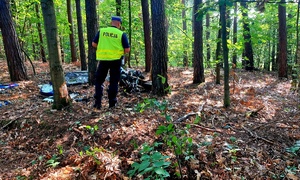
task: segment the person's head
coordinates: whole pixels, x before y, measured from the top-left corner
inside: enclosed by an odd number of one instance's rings
[[[115,26],[120,29],[122,22],[122,21],[121,17],[117,16],[112,16],[111,21],[111,25],[114,26]]]

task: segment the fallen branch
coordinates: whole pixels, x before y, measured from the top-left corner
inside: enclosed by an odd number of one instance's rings
[[[223,133],[223,131],[219,129],[214,129],[210,128],[195,124],[184,123],[182,124],[188,125],[195,126],[193,127],[199,128],[203,130],[209,131],[212,132],[216,132]]]
[[[271,144],[276,145],[275,143],[265,138],[259,136],[255,133],[254,133],[250,130],[243,126],[242,126],[244,130],[245,130],[253,137],[257,139],[259,139]]]
[[[198,112],[194,112],[190,113],[187,114],[182,117],[181,117],[178,119],[172,122],[176,123],[179,123],[185,120],[189,117],[195,115],[196,115],[200,116],[202,111],[203,111],[204,105],[206,104],[206,100],[201,106],[199,106]]]
[[[2,127],[1,128],[2,131],[4,129],[15,121],[16,121],[22,117],[24,115],[20,115],[20,116],[12,120],[6,124]]]
[[[183,121],[189,117],[195,115],[199,114],[194,112],[193,113],[189,113],[185,115],[184,116],[179,118],[180,119],[175,120],[174,123],[179,123]]]

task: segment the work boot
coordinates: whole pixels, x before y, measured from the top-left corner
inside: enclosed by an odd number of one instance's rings
[[[101,109],[101,104],[98,104],[96,103],[92,106],[95,108],[99,110]]]
[[[109,100],[109,108],[115,107],[117,103],[117,102],[116,98],[115,100]]]
[[[93,107],[100,110],[101,108],[101,100],[100,100],[94,95],[95,101],[95,105],[94,103]],[[100,97],[100,99],[101,99],[101,98]]]

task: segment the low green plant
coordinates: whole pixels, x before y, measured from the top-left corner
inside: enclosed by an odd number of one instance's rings
[[[129,171],[128,172],[127,174],[131,177],[135,176],[136,175],[143,175],[145,178],[145,180],[149,180],[156,179],[158,180],[163,179],[170,176],[166,169],[170,166],[171,162],[167,161],[169,157],[170,156],[165,156],[163,155],[159,152],[153,149],[162,143],[154,143],[154,145],[150,146],[146,144],[144,144],[142,150],[140,151],[141,157],[140,159],[141,163],[135,162],[131,165],[133,169]]]
[[[93,136],[96,130],[97,131],[99,129],[98,125],[90,126],[88,125],[84,127],[88,130],[89,130],[89,131]]]
[[[54,168],[58,166],[60,163],[58,160],[61,159],[55,154],[50,158],[52,159],[49,159],[46,163],[47,166],[50,167]]]
[[[57,146],[59,154],[62,155],[64,151],[63,146],[61,145],[59,145]]]
[[[93,158],[96,163],[96,164],[100,164],[100,160],[97,158],[96,153],[99,152],[103,151],[103,149],[97,148],[90,148],[90,147],[87,149],[85,149],[85,154],[88,156],[94,157]],[[81,150],[79,153],[80,156],[83,156],[84,154],[83,150],[82,152]]]
[[[299,141],[295,141],[297,142],[292,146],[288,148],[286,148],[286,151],[296,156],[299,151],[300,153],[300,139]]]

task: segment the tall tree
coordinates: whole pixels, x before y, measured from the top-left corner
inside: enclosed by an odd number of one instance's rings
[[[70,41],[71,55],[72,62],[76,62],[77,61],[76,52],[75,42],[74,35],[74,30],[73,25],[74,27],[73,23],[72,12],[71,0],[67,0],[67,10],[69,26],[70,31],[69,36]]]
[[[43,38],[41,24],[42,23],[38,22],[37,25],[38,34],[40,43],[40,53],[42,60],[42,62],[45,62],[43,63],[47,62],[46,59],[46,54],[45,54]],[[40,19],[40,8],[38,3],[35,3],[35,9],[37,18]]]
[[[206,27],[206,57],[207,67],[209,68],[211,65],[210,61],[211,57],[210,39],[210,29],[209,31],[210,25],[210,15],[207,11],[206,16],[206,25],[205,23]]]
[[[151,40],[151,31],[150,22],[149,9],[149,5],[148,0],[141,0],[142,9],[143,23],[144,34],[145,52],[145,72],[150,72],[151,68],[152,49]]]
[[[295,59],[295,63],[300,65],[300,59],[299,61],[300,55],[300,49],[299,34],[299,21],[300,5],[300,1],[298,1],[297,11],[296,22],[296,48]]]
[[[234,13],[233,28],[233,44],[236,45],[237,41],[237,15],[238,17],[237,12],[237,4],[238,3],[234,2]],[[232,63],[236,65],[237,63],[237,57],[236,48],[233,49]]]
[[[80,0],[76,0],[76,8],[77,20],[78,34],[79,44],[80,56],[81,66],[81,70],[87,70],[87,67],[86,56],[84,44],[83,29],[82,22],[81,7]]]
[[[22,52],[21,48],[14,25],[9,7],[9,1],[5,0],[0,0],[0,30],[1,28],[3,42],[6,56],[11,81],[17,81],[28,80],[28,77],[25,66],[24,61],[25,58]]]
[[[202,4],[202,0],[194,0],[193,16],[193,20],[194,26],[193,25],[194,31],[194,41],[193,48],[194,46],[193,53],[193,66],[194,70],[193,77],[193,84],[205,82],[204,72],[203,57],[203,24],[202,26],[203,21],[202,18],[198,18],[199,14],[198,9],[201,5]]]
[[[248,5],[246,4],[247,0],[243,1],[241,1],[241,5],[243,8],[242,14],[243,18],[243,28],[244,44],[243,61],[244,68],[247,70],[254,70],[254,64],[253,51],[251,38],[248,14]]]
[[[70,105],[71,100],[70,99],[68,92],[63,69],[61,59],[60,52],[60,48],[57,28],[56,19],[53,0],[41,0],[42,11],[43,13],[44,24],[47,40],[47,42],[49,54],[50,74],[54,92],[54,98],[53,109],[57,109],[60,110],[64,107]]]
[[[186,2],[187,1],[183,0],[181,2],[183,6],[182,13],[182,29],[184,33],[187,33],[187,27],[186,12]],[[187,44],[185,41],[183,44],[183,65],[184,67],[188,67],[188,54],[186,48],[187,50]]]
[[[152,81],[152,92],[157,95],[162,96],[167,94],[167,88],[169,87],[168,83],[167,68],[168,56],[167,52],[168,44],[168,28],[167,21],[165,15],[165,7],[164,0],[160,1],[155,0],[151,0],[152,25],[152,40],[153,48],[152,55],[153,53],[152,60],[152,75],[151,73]]]
[[[131,0],[128,0],[128,11],[129,27],[129,43],[133,42],[132,41],[132,17],[131,4]],[[130,60],[131,56],[131,51],[130,51],[127,57],[128,67],[131,68]]]
[[[116,0],[116,14],[117,16],[121,16],[121,0]]]
[[[230,105],[230,98],[229,79],[229,71],[228,54],[227,39],[228,36],[226,23],[228,22],[226,16],[227,12],[226,14],[226,0],[223,0],[219,2],[220,4],[220,15],[221,23],[222,31],[221,29],[222,43],[223,54],[224,68],[224,107],[229,107]]]
[[[220,84],[221,78],[221,72],[220,74],[221,67],[222,63],[223,65],[222,49],[222,42],[221,37],[222,31],[221,27],[222,29],[221,20],[221,13],[220,15],[219,22],[219,26],[220,26],[218,30],[217,39],[216,55],[215,53],[216,57],[216,61],[217,61],[215,69],[216,75],[216,84]]]
[[[282,78],[286,78],[288,77],[287,70],[287,36],[286,17],[286,11],[285,0],[281,0],[281,3],[278,4],[278,10],[279,28],[279,42],[278,61],[278,77]]]
[[[96,49],[92,47],[92,42],[98,30],[97,16],[96,9],[96,0],[85,0],[86,12],[87,29],[88,43],[88,64],[89,80],[89,84],[93,84],[95,83],[95,79],[96,65],[97,64],[96,59]]]

